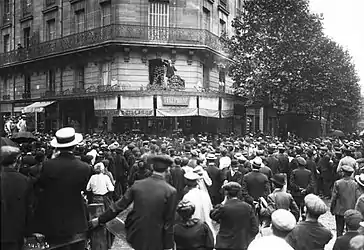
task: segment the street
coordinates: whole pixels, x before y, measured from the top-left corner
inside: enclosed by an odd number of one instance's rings
[[[336,239],[336,230],[335,219],[333,215],[328,211],[327,210],[326,214],[322,215],[319,220],[326,228],[330,229],[333,235],[333,237],[331,241],[326,245],[325,250],[332,250],[334,244]],[[112,250],[130,250],[132,249],[127,243],[120,239],[116,238],[113,245]],[[123,212],[118,217],[124,220],[125,220],[127,214],[130,210],[130,206],[128,209]],[[329,204],[326,200],[326,204],[329,205]]]

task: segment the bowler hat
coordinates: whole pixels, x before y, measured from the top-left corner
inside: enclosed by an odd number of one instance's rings
[[[273,176],[274,177],[270,179],[272,182],[281,186],[284,186],[285,184],[285,176],[282,174],[276,174]]]

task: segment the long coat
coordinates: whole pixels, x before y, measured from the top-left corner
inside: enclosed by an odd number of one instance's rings
[[[333,188],[332,192],[331,207],[331,212],[336,215],[339,215],[343,216],[345,212],[346,211],[350,209],[354,209],[356,204],[357,199],[360,197],[360,192],[359,187],[355,180],[350,177],[345,177],[335,182]]]
[[[212,204],[215,205],[221,202],[222,200],[220,190],[223,182],[223,178],[222,171],[214,164],[212,165],[208,165],[206,169],[206,171],[212,181],[212,185],[208,187],[209,194],[211,198]]]
[[[253,171],[247,174],[243,177],[242,186],[242,194],[246,202],[250,203],[248,204],[253,204],[253,200],[257,200],[261,197],[267,198],[267,197],[270,192],[270,184],[268,179],[266,175],[257,171],[258,170],[253,170]]]
[[[34,230],[45,235],[49,241],[55,240],[57,241],[61,238],[70,237],[76,234],[85,232],[88,230],[86,206],[83,198],[80,192],[85,190],[91,173],[91,169],[89,165],[79,160],[71,153],[61,152],[57,158],[46,161],[43,166],[38,183],[37,183],[42,190],[39,195],[38,200],[38,205],[35,212],[35,219]]]
[[[120,212],[124,210],[134,201],[133,210],[129,213],[125,222],[125,226],[127,233],[127,242],[136,250],[157,250],[173,248],[174,242],[173,231],[177,194],[176,189],[167,183],[162,176],[153,174],[152,176],[136,182],[128,189],[123,197],[110,206],[111,207],[99,217],[99,223],[105,223],[117,216]]]
[[[31,196],[32,192],[31,183],[27,177],[13,169],[9,168],[3,168],[0,175],[1,179],[1,242],[12,243],[17,243],[23,240],[23,237],[25,237],[31,212],[32,204]]]
[[[238,199],[231,199],[226,201],[225,205],[218,205],[211,211],[210,215],[212,219],[220,223],[220,228],[216,238],[216,242],[215,249],[233,249],[235,250],[246,249],[250,243],[254,238],[259,231],[257,218],[255,216],[253,208],[245,202]]]

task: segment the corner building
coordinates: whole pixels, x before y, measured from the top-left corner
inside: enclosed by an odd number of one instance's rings
[[[238,12],[239,1],[215,0],[1,0],[0,27],[0,93],[1,115],[18,115],[25,112],[29,118],[30,126],[39,131],[55,130],[63,126],[71,125],[81,132],[104,130],[119,132],[138,131],[149,133],[166,134],[178,131],[187,133],[196,132],[230,132],[241,133],[244,129],[245,109],[233,94],[233,83],[227,74],[228,57],[224,45],[223,35],[232,33],[231,22]]]

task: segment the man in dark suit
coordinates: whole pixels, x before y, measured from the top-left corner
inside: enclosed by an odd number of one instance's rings
[[[305,213],[304,212],[304,198],[307,194],[312,193],[314,185],[314,181],[312,172],[309,170],[305,168],[307,163],[306,164],[306,160],[302,157],[297,157],[296,160],[297,160],[298,168],[292,171],[290,178],[291,192],[292,195],[296,203],[300,210],[301,214]]]
[[[60,244],[68,242],[77,236],[86,238],[86,232],[88,228],[86,207],[81,192],[86,189],[87,183],[91,174],[91,169],[88,164],[81,161],[74,156],[73,151],[74,147],[83,140],[82,135],[75,132],[73,128],[68,127],[60,129],[56,133],[56,137],[51,141],[51,145],[59,150],[59,154],[56,158],[46,161],[43,166],[37,185],[42,189],[38,198],[38,205],[35,212],[35,217],[34,230],[45,235],[47,241],[51,244]],[[85,240],[71,245],[66,249],[84,249],[85,245]]]
[[[182,199],[183,195],[183,190],[185,186],[185,180],[184,176],[185,172],[184,171],[181,167],[181,158],[177,157],[174,160],[174,165],[170,170],[171,182],[170,184],[176,189],[177,193],[177,200],[179,201]]]
[[[216,165],[216,161],[217,157],[213,154],[207,154],[206,158],[207,162],[207,166],[206,171],[208,174],[212,182],[212,185],[208,187],[208,191],[211,198],[212,205],[216,205],[222,202],[220,190],[222,185],[223,180],[222,179],[223,177],[221,171]]]
[[[212,219],[221,224],[216,239],[216,243],[215,247],[217,250],[221,249],[228,250],[245,250],[253,239],[254,239],[259,230],[258,221],[255,215],[254,210],[250,205],[245,202],[238,199],[237,196],[241,188],[241,184],[234,182],[229,182],[223,186],[227,199],[224,205],[218,205],[211,211],[210,215]]]
[[[274,156],[274,149],[271,145],[269,148],[268,146],[268,154],[269,154],[267,158],[266,159],[266,164],[271,170],[273,175],[279,173],[280,163],[278,159]]]
[[[24,238],[27,234],[28,224],[31,213],[32,204],[31,199],[32,187],[31,183],[26,176],[16,171],[16,166],[21,153],[18,148],[9,146],[1,146],[1,171],[0,175],[1,181],[1,249],[12,250],[18,250],[22,249],[24,242]]]
[[[262,164],[262,160],[260,157],[256,157],[253,161],[252,165],[253,169],[250,173],[246,174],[243,178],[242,185],[242,195],[245,201],[252,205],[254,204],[254,201],[259,201],[260,198],[264,196],[265,200],[270,193],[270,184],[267,176],[259,171]]]
[[[127,240],[134,250],[155,250],[172,249],[174,245],[173,229],[176,206],[177,193],[175,189],[165,181],[165,175],[168,167],[172,165],[173,161],[168,155],[152,155],[150,160],[153,164],[154,171],[152,176],[134,183],[126,192],[124,196],[113,204],[102,214],[97,218],[90,221],[91,226],[95,227],[111,220],[128,207],[134,201],[133,210],[129,213],[125,222],[125,226],[127,233]]]

